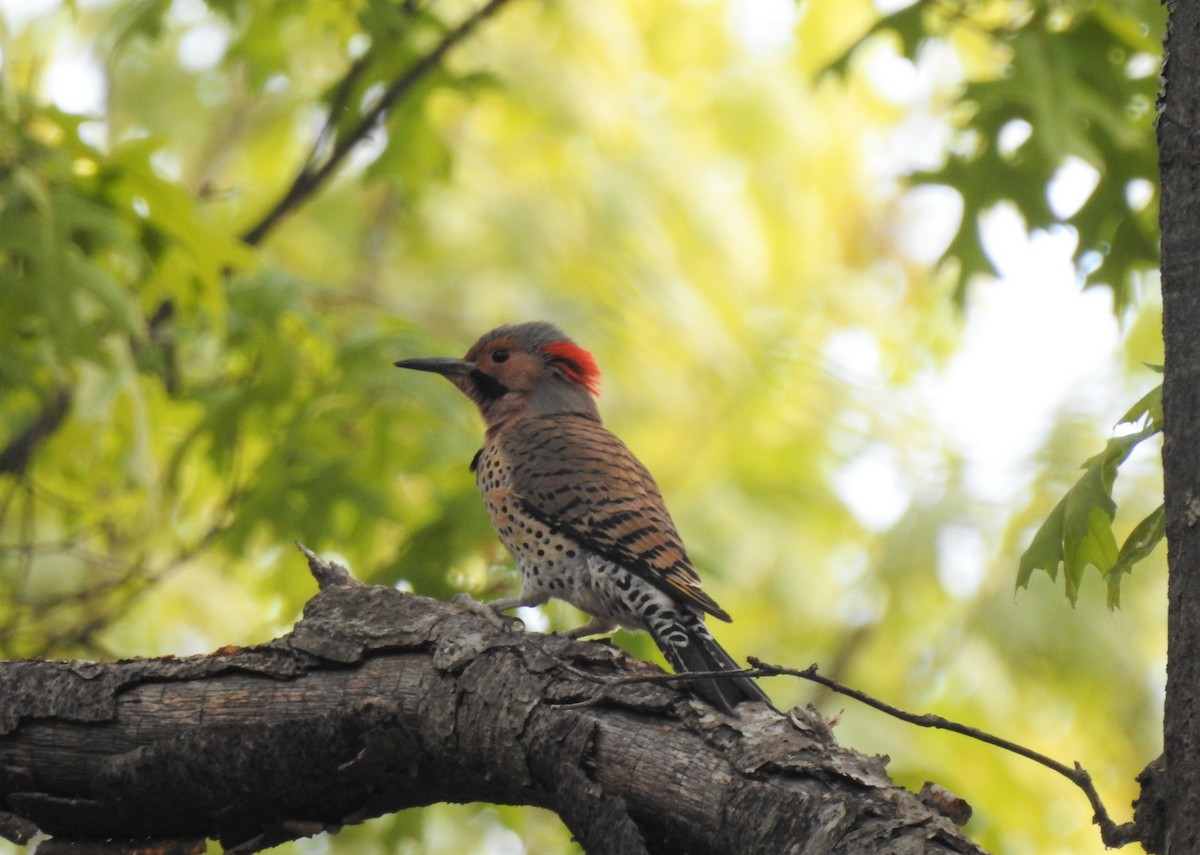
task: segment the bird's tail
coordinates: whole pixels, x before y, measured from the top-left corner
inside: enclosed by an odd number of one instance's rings
[[[699,615],[686,611],[679,615],[680,620],[665,626],[650,626],[649,630],[656,643],[676,673],[693,672],[736,671],[742,667],[715,641]],[[689,681],[688,686],[693,692],[727,713],[732,713],[735,706],[742,701],[762,701],[770,705],[770,700],[752,679],[742,676],[733,676],[726,678],[708,678]]]

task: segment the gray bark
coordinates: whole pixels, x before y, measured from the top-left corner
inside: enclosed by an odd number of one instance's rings
[[[314,566],[325,589],[310,601],[293,633],[259,647],[224,649],[207,656],[103,662],[0,662],[0,834],[19,841],[37,830],[53,837],[38,852],[125,852],[150,840],[159,851],[186,852],[214,837],[229,849],[247,852],[400,809],[447,801],[537,805],[557,812],[589,853],[855,853],[980,853],[935,805],[890,783],[883,758],[862,756],[837,745],[823,719],[809,710],[783,715],[760,705],[743,705],[741,717],[727,717],[677,688],[661,683],[618,682],[621,677],[662,673],[608,646],[496,627],[476,614],[445,603],[331,576]]]
[[[1200,726],[1200,525],[1200,339],[1200,157],[1200,3],[1172,3],[1165,49],[1165,88],[1158,128],[1161,180],[1162,280],[1165,352],[1163,457],[1169,573],[1167,685],[1164,724],[1165,793],[1165,834],[1148,840],[1147,849],[1172,853],[1200,853]]]

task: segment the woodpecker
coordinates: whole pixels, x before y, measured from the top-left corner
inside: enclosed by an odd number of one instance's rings
[[[574,637],[604,634],[620,627],[648,632],[676,672],[736,670],[740,667],[714,639],[705,623],[706,614],[729,622],[731,618],[703,589],[653,477],[622,441],[604,427],[594,399],[599,391],[600,373],[593,356],[550,323],[532,322],[499,327],[483,335],[462,358],[421,358],[396,361],[395,366],[443,375],[477,405],[485,424],[485,442],[470,464],[496,532],[516,562],[521,578],[520,596],[498,599],[487,605],[497,613],[521,606],[539,606],[556,597],[591,615],[589,623],[568,633]],[[770,701],[751,679],[740,676],[691,682],[692,690],[726,713],[741,701]]]

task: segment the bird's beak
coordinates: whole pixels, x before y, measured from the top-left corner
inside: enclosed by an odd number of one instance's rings
[[[459,359],[440,357],[431,357],[400,360],[393,363],[398,367],[440,374],[447,377],[468,376],[476,367],[474,363]]]

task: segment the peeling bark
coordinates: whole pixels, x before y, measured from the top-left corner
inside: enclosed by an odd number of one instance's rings
[[[105,662],[0,662],[0,835],[23,841],[36,829],[54,837],[42,852],[188,851],[205,838],[216,838],[231,851],[249,852],[396,810],[446,801],[537,805],[557,812],[589,853],[979,853],[951,821],[917,796],[891,784],[882,759],[839,748],[824,721],[810,710],[783,715],[760,705],[741,705],[741,717],[728,717],[678,689],[659,683],[614,682],[614,678],[658,672],[607,645],[499,628],[459,607],[330,575],[326,564],[322,591],[307,604],[302,620],[289,635],[258,647],[223,649],[207,656]]]

